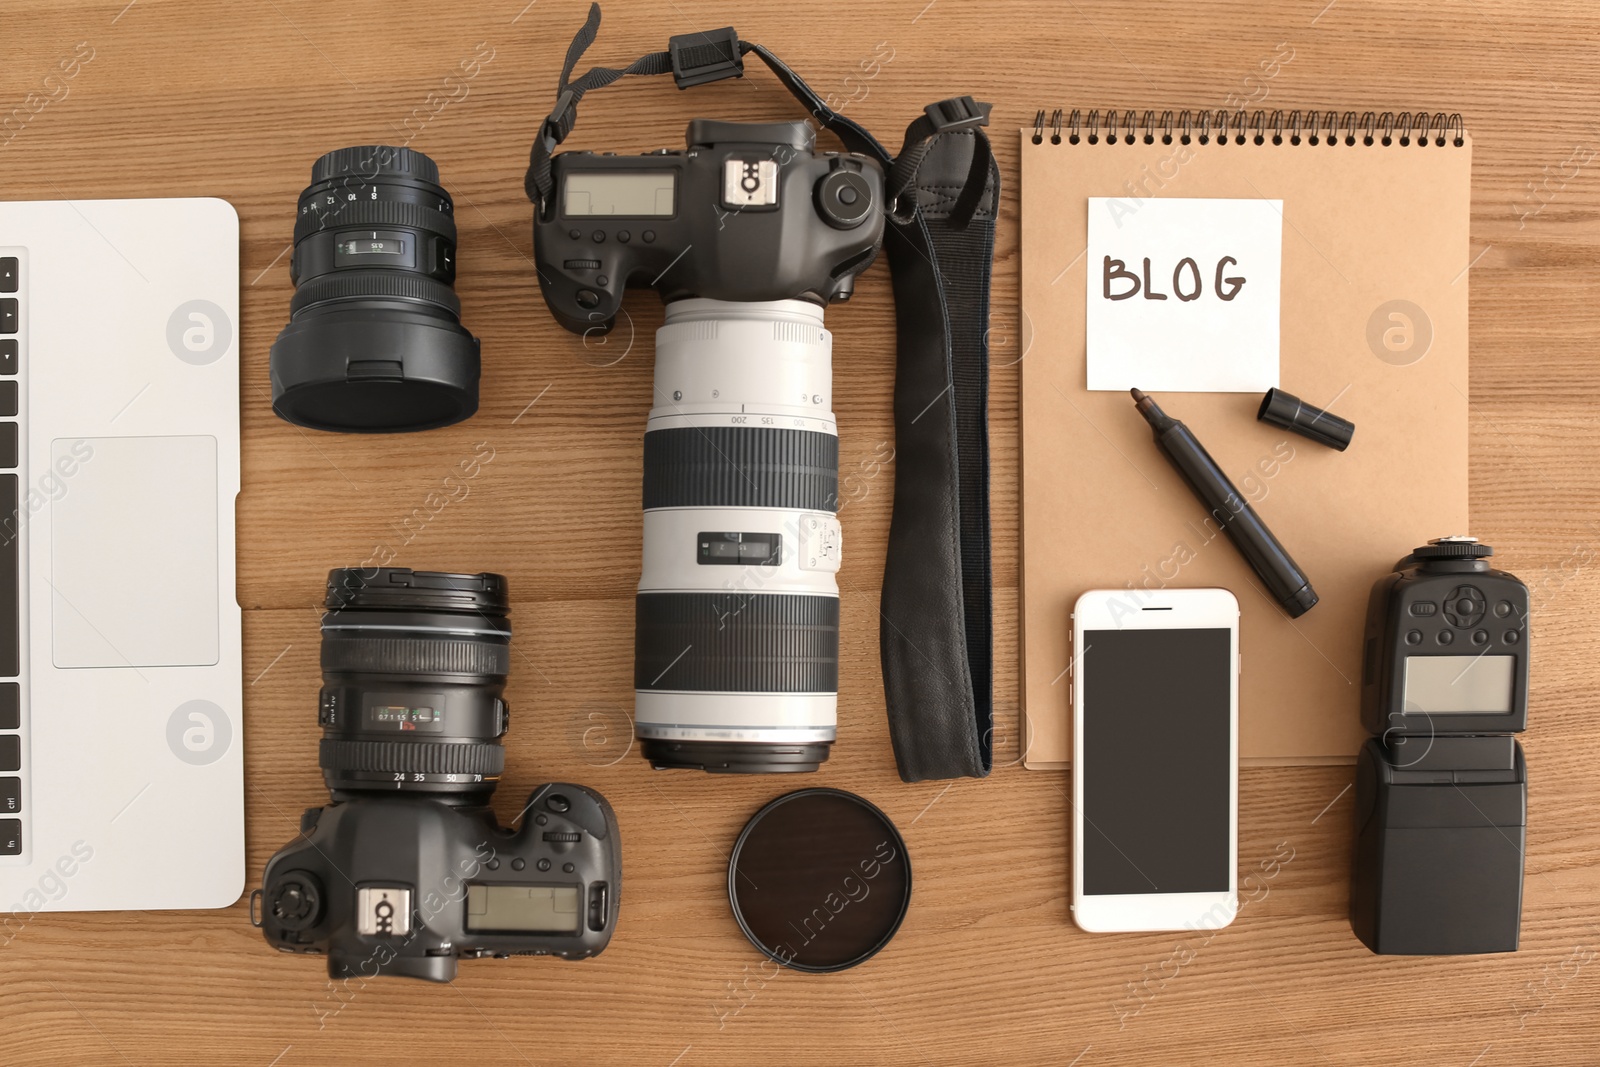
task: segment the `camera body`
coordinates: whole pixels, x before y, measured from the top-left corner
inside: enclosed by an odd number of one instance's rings
[[[1493,550],[1469,537],[1434,540],[1400,560],[1392,573],[1378,580],[1370,594],[1363,663],[1362,722],[1372,736],[1359,752],[1355,780],[1356,839],[1350,910],[1352,930],[1377,954],[1442,955],[1511,951],[1518,947],[1526,833],[1527,775],[1524,754],[1514,735],[1527,727],[1529,593],[1522,581],[1486,562]]]
[[[842,530],[838,522],[838,433],[831,405],[832,336],[823,324],[823,307],[852,295],[856,275],[875,259],[884,237],[884,174],[879,162],[860,154],[817,152],[808,123],[740,124],[697,119],[688,124],[686,151],[663,150],[635,157],[569,151],[551,159],[553,189],[534,220],[535,253],[542,293],[556,319],[575,333],[610,330],[628,285],[653,286],[667,304],[657,335],[653,401],[644,440],[643,561],[636,605],[634,720],[642,754],[655,766],[733,773],[813,771],[826,759],[836,735]]]
[[[301,821],[301,840],[274,855],[265,872],[260,923],[268,942],[283,951],[327,955],[332,978],[371,978],[381,973],[444,981],[455,978],[458,958],[551,955],[573,960],[598,954],[610,940],[616,921],[621,870],[620,834],[611,808],[600,795],[574,783],[550,783],[533,790],[519,830],[500,827],[488,808],[461,808],[431,800],[400,796],[361,798],[306,810]]]
[[[565,328],[579,333],[612,328],[625,288],[638,283],[654,287],[667,302],[693,297],[739,302],[801,300],[820,305],[849,298],[857,274],[869,266],[881,245],[884,178],[877,161],[856,154],[815,151],[815,132],[806,122],[738,123],[694,119],[687,128],[687,150],[664,149],[638,156],[566,151],[551,160],[556,191],[534,222],[535,257],[542,293],[553,315]]]

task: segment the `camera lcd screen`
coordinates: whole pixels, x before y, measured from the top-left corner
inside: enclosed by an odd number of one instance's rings
[[[1419,656],[1406,658],[1404,672],[1403,710],[1405,714],[1506,714],[1513,710],[1515,660],[1514,656],[1455,655],[1451,656]]]
[[[1083,782],[1082,882],[1085,895],[1226,892],[1230,887],[1232,762],[1231,690],[1234,665],[1228,628],[1085,630],[1081,658],[1084,736],[1082,765],[1073,769]]]
[[[580,886],[494,885],[468,884],[466,929],[470,932],[577,934],[580,923]]]
[[[563,206],[563,215],[576,218],[616,216],[666,218],[674,215],[676,172],[669,170],[648,171],[570,171],[565,175]]]

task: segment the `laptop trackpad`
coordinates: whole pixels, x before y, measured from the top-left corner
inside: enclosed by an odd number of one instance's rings
[[[213,665],[219,660],[217,511],[217,441],[211,436],[63,439],[52,441],[49,472],[38,480],[53,477],[61,488],[52,489],[50,566],[53,662],[61,668]]]

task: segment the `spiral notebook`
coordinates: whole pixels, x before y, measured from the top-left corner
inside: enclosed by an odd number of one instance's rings
[[[1233,590],[1241,606],[1240,756],[1245,764],[1352,763],[1365,735],[1358,718],[1363,623],[1369,589],[1411,547],[1468,529],[1467,332],[1471,144],[1459,116],[1381,113],[1056,112],[1021,132],[1021,258],[1025,356],[1022,360],[1022,563],[1024,763],[1031,768],[1065,767],[1070,753],[1069,665],[1072,603],[1085,590],[1217,586]],[[1255,420],[1262,392],[1149,391],[1195,432],[1309,576],[1322,601],[1298,620],[1288,618],[1160,455],[1126,391],[1090,390],[1091,326],[1096,360],[1133,359],[1117,339],[1089,321],[1090,293],[1115,299],[1150,284],[1155,301],[1127,300],[1116,309],[1131,327],[1190,300],[1198,308],[1236,274],[1267,285],[1267,272],[1189,256],[1203,268],[1148,261],[1183,252],[1181,241],[1120,263],[1098,246],[1091,255],[1090,200],[1122,222],[1156,201],[1179,214],[1178,239],[1187,219],[1220,216],[1204,203],[1173,205],[1174,200],[1258,202],[1248,224],[1281,244],[1273,301],[1221,330],[1260,363],[1243,381],[1275,376],[1281,388],[1355,423],[1354,439],[1342,453]],[[1217,325],[1185,329],[1182,321],[1144,346],[1179,350]]]

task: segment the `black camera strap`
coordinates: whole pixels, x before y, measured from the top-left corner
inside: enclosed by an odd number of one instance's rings
[[[756,54],[821,125],[837,135],[848,150],[878,159],[888,175],[885,238],[896,304],[898,353],[894,404],[896,433],[894,506],[880,609],[880,646],[891,735],[899,772],[905,781],[987,775],[992,755],[992,627],[987,420],[989,291],[1000,178],[985,134],[990,108],[966,95],[934,103],[908,126],[900,154],[894,157],[862,125],[830,108],[799,76],[763,46],[740,40],[733,27],[671,37],[668,50],[647,55],[622,68],[595,67],[575,80],[572,70],[598,34],[601,14],[596,2],[566,54],[555,105],[533,146],[524,188],[542,210],[553,191],[551,156],[575,126],[577,104],[585,94],[629,75],[672,74],[679,89],[743,75],[744,56]]]

